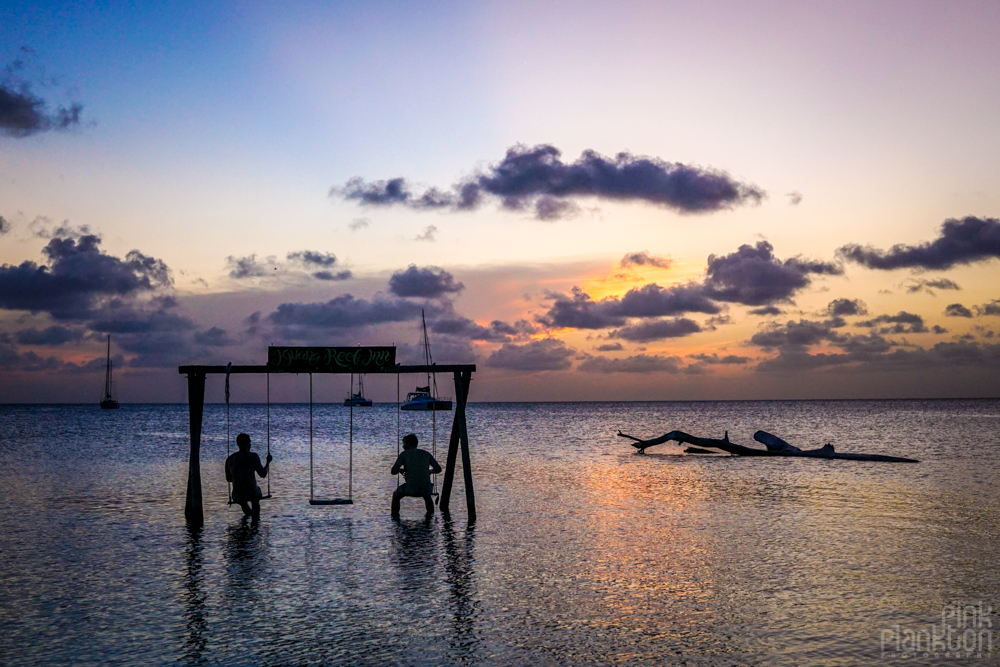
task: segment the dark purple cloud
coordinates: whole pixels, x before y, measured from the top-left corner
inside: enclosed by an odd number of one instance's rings
[[[626,318],[617,311],[621,301],[616,297],[611,297],[598,302],[593,301],[590,296],[575,286],[571,291],[571,296],[556,295],[554,302],[546,314],[538,318],[539,322],[548,327],[555,328],[598,329],[624,325]]]
[[[16,332],[14,336],[17,343],[24,345],[49,346],[59,346],[69,342],[80,342],[84,337],[84,330],[77,328],[70,328],[57,325],[53,325],[41,330],[34,328],[23,329]]]
[[[389,291],[399,297],[439,298],[452,294],[456,294],[465,288],[463,283],[456,282],[453,275],[441,268],[432,266],[419,268],[415,265],[411,264],[407,269],[393,273],[389,281]]]
[[[654,282],[628,291],[619,301],[618,312],[625,317],[660,317],[695,312],[715,315],[722,309],[706,295],[706,290],[697,283],[690,282],[683,284],[676,284],[669,287],[662,287]]]
[[[755,369],[760,372],[787,372],[792,373],[828,367],[847,367],[850,371],[883,372],[920,371],[939,369],[952,373],[958,367],[974,367],[1000,370],[1000,344],[981,344],[966,340],[957,342],[941,342],[928,349],[917,348],[901,349],[876,336],[871,336],[867,345],[860,343],[852,347],[846,347],[842,353],[826,353],[810,354],[802,350],[784,350],[776,357],[762,361]],[[866,337],[849,337],[863,341]]]
[[[332,268],[337,262],[337,258],[333,253],[307,250],[293,252],[287,253],[287,260],[292,261],[299,262],[307,266],[328,269]]]
[[[722,309],[718,302],[731,302],[761,306],[753,314],[773,315],[782,312],[771,304],[776,301],[789,301],[796,291],[810,285],[810,275],[837,275],[843,270],[835,264],[798,258],[780,260],[773,255],[773,248],[767,241],[760,241],[754,247],[744,245],[730,255],[708,257],[707,277],[703,283],[689,282],[664,288],[654,283],[631,289],[623,297],[610,297],[596,301],[577,287],[568,295],[554,295],[554,301],[547,313],[536,319],[549,328],[599,329],[625,326],[628,318],[649,318],[675,316],[696,312],[717,315]]]
[[[0,216],[0,235],[3,235],[7,233],[11,230],[11,224],[2,216]]]
[[[194,338],[195,342],[201,345],[209,347],[221,347],[233,345],[234,341],[230,337],[226,330],[217,326],[215,326],[206,330],[195,333]]]
[[[354,276],[350,270],[345,270],[334,273],[335,272],[324,270],[315,272],[311,275],[316,279],[326,281],[342,281],[351,279]]]
[[[616,351],[620,351],[624,349],[623,345],[617,342],[615,343],[603,344],[596,347],[596,351],[607,352]]]
[[[470,319],[459,316],[451,316],[435,320],[430,325],[432,332],[475,340],[499,342],[511,340],[511,338],[522,337],[537,331],[537,327],[526,321],[520,320],[513,325],[499,320],[493,320],[489,326],[482,326]]]
[[[101,239],[95,235],[84,235],[78,238],[54,238],[42,249],[48,260],[48,265],[38,265],[30,260],[18,265],[0,265],[0,308],[33,312],[47,312],[57,319],[84,319],[101,299],[116,297],[129,297],[170,285],[172,281],[168,267],[160,260],[147,256],[136,250],[130,251],[123,260],[104,253],[100,247]]]
[[[258,260],[256,254],[252,254],[244,257],[227,256],[226,260],[226,264],[229,269],[229,276],[234,279],[238,280],[252,278],[269,277],[275,275],[280,272],[277,263],[277,258],[272,256]]]
[[[976,313],[980,316],[1000,316],[1000,298],[992,301],[991,302],[980,306],[976,306]]]
[[[881,315],[873,319],[857,323],[855,326],[869,328],[875,328],[882,324],[890,324],[893,326],[878,328],[879,334],[927,333],[928,330],[922,317],[916,314],[901,311],[895,315]]]
[[[962,219],[948,219],[942,224],[939,237],[932,242],[916,245],[896,244],[889,251],[878,250],[871,246],[863,247],[857,244],[848,244],[837,250],[838,254],[846,260],[858,263],[870,269],[890,270],[902,268],[929,270],[944,270],[957,265],[974,263],[1000,257],[1000,219],[969,216]]]
[[[611,358],[600,356],[590,356],[582,361],[577,367],[577,371],[592,373],[646,373],[659,372],[676,373],[680,371],[680,358],[672,356],[668,357],[656,355],[639,354],[623,358]]]
[[[958,317],[973,318],[973,313],[967,308],[958,302],[947,306],[944,312],[945,315],[951,317]]]
[[[705,290],[696,283],[677,284],[666,288],[651,283],[639,288],[633,288],[622,297],[609,297],[596,302],[578,288],[572,289],[571,296],[557,295],[548,312],[539,318],[540,322],[552,328],[598,329],[624,326],[627,318],[646,318],[672,316],[693,312],[712,314],[720,313],[721,308],[705,295]]]
[[[93,318],[88,324],[89,328],[94,331],[107,334],[139,334],[144,335],[152,333],[177,332],[193,331],[197,326],[190,318],[171,312],[167,307],[151,311],[147,311],[127,306],[125,307],[108,307],[92,314]]]
[[[627,253],[620,261],[618,265],[622,268],[629,268],[637,266],[651,266],[666,269],[673,265],[673,260],[668,257],[652,254],[647,251]]]
[[[793,348],[798,349],[820,344],[825,341],[837,342],[843,339],[836,330],[845,324],[842,319],[835,318],[827,321],[813,321],[809,320],[789,321],[783,325],[773,324],[754,334],[750,339],[749,343],[766,349]]]
[[[0,83],[0,134],[10,137],[22,138],[50,130],[65,130],[79,125],[83,108],[79,102],[71,102],[68,106],[60,105],[50,114],[47,101],[32,92],[33,84],[23,78],[27,68],[26,58],[30,58],[34,52],[26,47],[22,47],[22,56],[7,66],[4,71],[5,76]]]
[[[731,355],[720,357],[714,353],[712,354],[700,354],[688,355],[693,359],[705,364],[718,365],[743,365],[748,363],[751,359],[747,356]]]
[[[848,316],[864,315],[868,313],[867,307],[865,303],[858,299],[853,299],[839,298],[832,301],[828,304],[827,311],[833,317]]]
[[[928,279],[921,278],[919,279],[910,279],[903,284],[908,293],[926,292],[931,295],[934,295],[934,289],[950,290],[960,290],[962,289],[958,284],[951,280],[946,278]]]
[[[43,357],[32,351],[22,352],[5,337],[0,337],[0,368],[9,371],[57,371],[69,370],[68,365],[53,357]]]
[[[379,206],[397,204],[410,204],[412,197],[404,178],[397,178],[370,182],[366,182],[359,177],[351,178],[342,188],[334,188],[330,190],[330,195],[338,194],[349,200],[354,200],[364,205]]]
[[[268,322],[282,329],[288,338],[307,337],[299,334],[306,329],[345,329],[389,323],[411,321],[419,318],[422,308],[420,304],[401,299],[387,299],[380,296],[370,300],[356,298],[349,294],[345,294],[325,302],[303,303],[284,303],[279,305],[276,310],[265,318]]]
[[[751,314],[761,316],[775,316],[780,315],[784,312],[778,307],[771,305],[751,309],[747,312]]]
[[[496,368],[526,371],[565,370],[571,367],[572,363],[573,350],[557,339],[541,339],[522,344],[506,343],[487,358],[485,365]]]
[[[370,206],[401,205],[420,210],[434,209],[471,210],[479,207],[489,198],[498,199],[505,210],[523,210],[533,206],[538,219],[554,219],[571,214],[577,209],[574,199],[584,197],[615,201],[641,201],[687,213],[715,211],[758,202],[765,196],[764,191],[755,186],[737,181],[724,172],[623,153],[610,158],[588,150],[575,162],[563,163],[560,150],[548,144],[531,147],[518,145],[509,149],[502,161],[456,184],[448,191],[432,188],[418,195],[412,192],[404,177],[368,182],[360,178],[352,178],[344,186],[331,188],[330,194]]]
[[[810,284],[810,275],[840,275],[844,270],[836,264],[793,257],[783,261],[774,256],[772,245],[766,241],[759,241],[755,246],[741,245],[735,253],[722,256],[709,255],[705,285],[707,295],[716,300],[755,306],[769,305],[775,302],[789,301],[794,293]]]
[[[635,342],[645,342],[686,336],[701,331],[701,327],[695,322],[686,318],[668,319],[647,321],[613,330],[608,336]]]

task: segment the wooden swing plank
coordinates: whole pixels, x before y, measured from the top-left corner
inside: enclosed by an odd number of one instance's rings
[[[354,504],[352,499],[338,498],[332,499],[309,499],[309,505],[352,505]]]

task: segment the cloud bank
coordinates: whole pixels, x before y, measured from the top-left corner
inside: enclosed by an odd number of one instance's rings
[[[4,69],[4,76],[0,83],[0,134],[15,138],[23,138],[51,130],[67,130],[80,124],[83,107],[79,102],[71,102],[68,106],[60,105],[54,111],[49,112],[46,100],[32,92],[34,84],[23,77],[27,67],[26,59],[34,55],[30,48],[21,47],[22,57],[14,61]]]
[[[389,281],[389,291],[399,297],[439,298],[461,292],[465,286],[460,282],[455,281],[454,276],[450,273],[441,268],[432,266],[419,268],[412,263],[407,269],[393,273]]]
[[[605,201],[640,202],[656,205],[682,213],[698,213],[729,209],[742,205],[759,203],[767,194],[756,186],[735,180],[725,172],[621,152],[612,159],[587,149],[574,163],[564,163],[558,149],[550,145],[527,146],[515,145],[508,150],[503,160],[455,184],[448,191],[432,187],[419,194],[414,193],[404,177],[369,182],[355,176],[342,186],[331,188],[330,195],[367,206],[403,206],[416,210],[441,210],[460,211],[475,210],[489,200],[497,200],[503,209],[514,211],[533,209],[536,219],[553,220],[571,215],[577,210],[576,199],[590,197]]]
[[[931,242],[916,245],[896,244],[889,251],[878,250],[873,247],[850,244],[841,247],[837,253],[846,260],[858,263],[870,269],[891,270],[902,268],[911,268],[921,270],[945,270],[957,265],[974,263],[1000,257],[1000,221],[995,218],[981,218],[968,216],[961,219],[948,219],[942,224],[939,237]]]

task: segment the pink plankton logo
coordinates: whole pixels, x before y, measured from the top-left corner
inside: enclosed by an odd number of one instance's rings
[[[918,627],[908,627],[897,624],[881,630],[880,642],[882,658],[909,659],[936,658],[975,659],[990,658],[993,654],[993,607],[979,600],[978,604],[956,605],[946,605],[941,612],[940,624]]]

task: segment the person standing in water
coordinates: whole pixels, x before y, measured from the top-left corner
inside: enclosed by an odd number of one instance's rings
[[[239,503],[245,515],[258,520],[260,509],[259,502],[263,494],[256,482],[255,474],[266,479],[272,457],[269,453],[266,458],[266,464],[262,466],[258,455],[251,452],[251,440],[249,435],[245,433],[240,433],[235,440],[239,450],[227,458],[225,464],[226,479],[233,484],[232,491],[232,501]]]
[[[401,497],[420,497],[424,499],[427,514],[431,515],[434,511],[430,473],[440,473],[443,469],[429,452],[417,448],[418,440],[416,434],[410,433],[402,438],[403,450],[399,455],[391,470],[391,474],[395,475],[403,472],[405,483],[397,487],[392,496],[391,515],[393,519],[399,519],[400,503]]]

